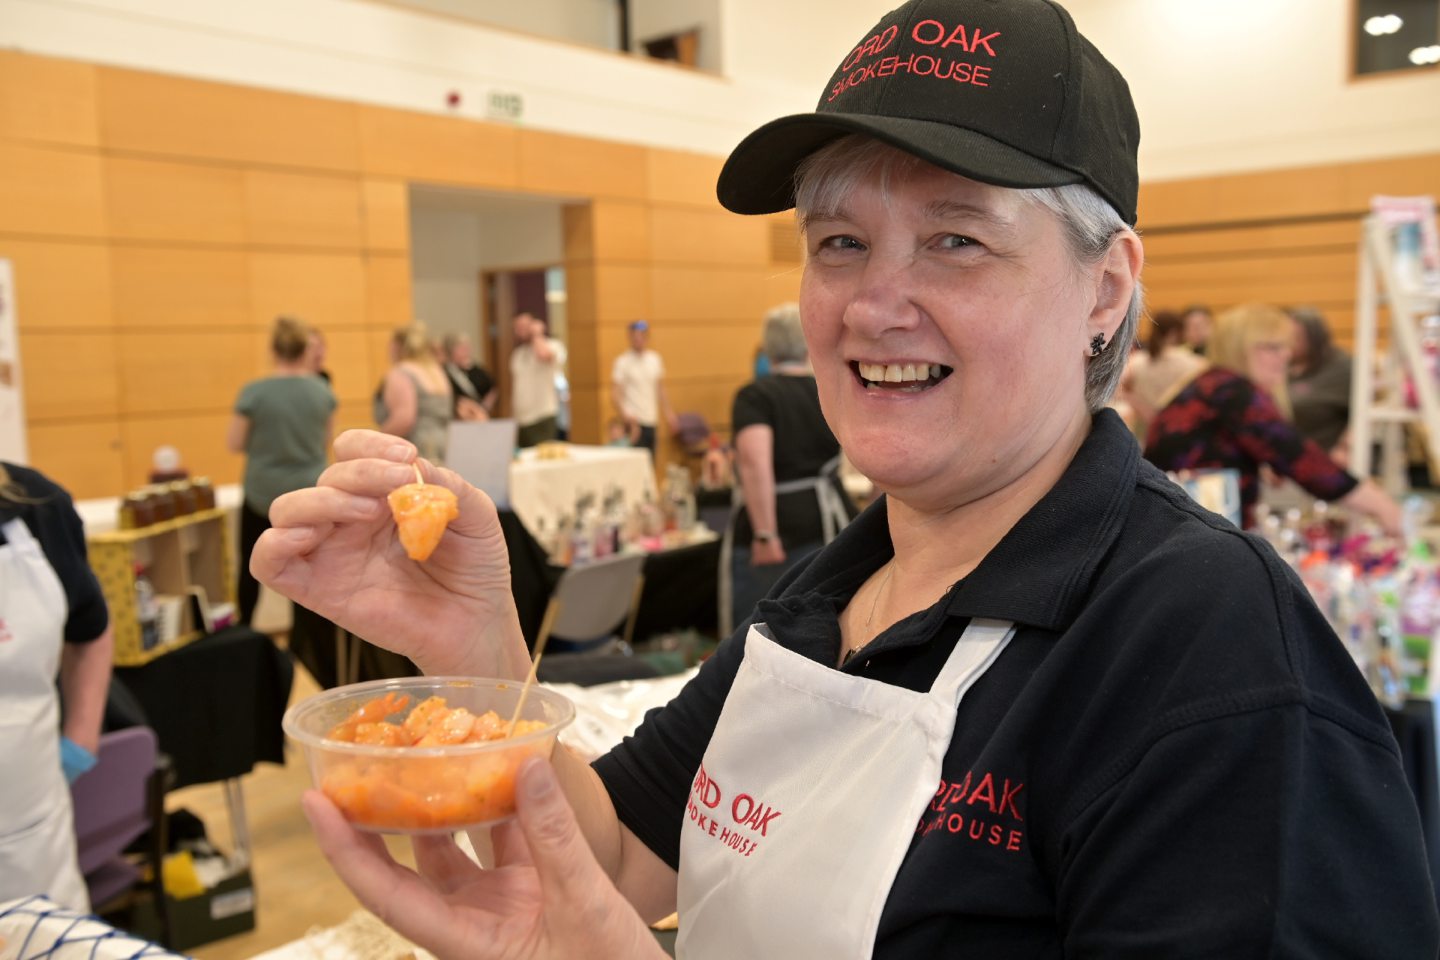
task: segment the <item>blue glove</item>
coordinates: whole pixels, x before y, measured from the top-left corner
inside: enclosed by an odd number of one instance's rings
[[[61,758],[63,771],[68,784],[72,783],[81,775],[96,765],[97,759],[95,755],[68,738],[61,735]]]

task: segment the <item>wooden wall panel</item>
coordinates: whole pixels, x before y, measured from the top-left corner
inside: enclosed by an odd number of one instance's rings
[[[517,130],[511,127],[375,107],[357,106],[361,149],[361,168],[367,174],[421,181],[515,190],[519,181],[517,162]]]
[[[651,247],[650,212],[645,204],[602,200],[593,203],[572,205],[562,208],[562,231],[565,260],[645,261],[649,259]]]
[[[244,180],[240,168],[124,158],[111,156],[104,163],[107,206],[112,237],[137,240],[226,244],[240,244],[246,240],[246,210]]]
[[[115,417],[118,411],[118,391],[115,334],[106,329],[86,333],[50,332],[19,334],[26,417],[33,422],[69,418]]]
[[[243,384],[268,370],[268,337],[259,329],[250,331],[179,331],[160,333],[122,333],[118,340],[121,412],[123,416],[176,414],[200,411],[229,411]]]
[[[712,209],[720,209],[716,197],[716,184],[724,159],[710,155],[652,148],[646,151],[647,195],[652,202],[692,205]]]
[[[359,325],[366,313],[365,264],[360,254],[324,254],[253,251],[250,256],[251,323],[268,329],[278,315],[289,315],[322,329]]]
[[[741,216],[722,211],[714,212],[673,207],[655,207],[650,210],[651,259],[658,263],[702,263],[764,265],[770,263],[768,243],[769,229],[766,218]]]
[[[118,419],[106,418],[50,423],[29,423],[27,433],[30,463],[61,485],[77,500],[115,496],[125,489],[120,423]]]
[[[663,357],[668,380],[678,381],[729,375],[737,378],[746,377],[753,368],[754,352],[761,339],[760,323],[746,320],[656,327],[651,344]]]
[[[1332,252],[1353,252],[1358,248],[1361,221],[1353,216],[1331,220],[1270,223],[1244,227],[1147,232],[1143,237],[1147,265],[1179,259],[1206,259],[1243,257],[1255,254],[1267,255],[1299,251]]]
[[[348,430],[353,429],[363,429],[372,430],[376,428],[373,420],[371,399],[367,396],[364,400],[351,400],[341,399],[337,408],[335,416],[335,437]]]
[[[96,99],[96,69],[94,65],[25,54],[9,50],[0,52],[0,137],[93,147],[99,143]]]
[[[636,319],[656,319],[650,287],[649,271],[645,266],[629,263],[598,262],[580,265],[566,263],[567,304],[570,319],[587,318],[592,322],[611,324],[627,324]]]
[[[743,376],[714,376],[706,378],[676,379],[667,386],[673,405],[677,411],[699,411],[713,427],[717,425],[728,425],[733,398],[740,386],[749,381],[749,372]]]
[[[703,321],[719,319],[752,318],[757,330],[765,310],[770,306],[765,299],[765,279],[773,271],[767,266],[743,267],[700,267],[678,264],[666,266],[652,266],[649,271],[653,316],[656,321]]]
[[[1440,153],[1348,163],[1340,167],[1342,191],[1341,202],[1345,207],[1361,210],[1369,210],[1371,197],[1377,194],[1397,196],[1420,195],[1440,197]]]
[[[225,446],[226,433],[232,414],[228,411],[131,417],[121,421],[124,462],[124,489],[143,484],[148,476],[155,449],[164,445],[174,446],[179,452],[183,463],[193,476],[207,476],[217,485],[240,482],[243,470],[243,456],[231,453]]]
[[[206,329],[254,325],[250,309],[250,273],[247,253],[240,250],[138,245],[117,245],[111,248],[116,324],[123,329],[153,329],[159,327]]]
[[[408,256],[370,253],[364,258],[365,298],[364,321],[373,329],[383,330],[382,338],[387,338],[395,328],[408,325],[413,321],[410,264]],[[381,368],[388,368],[388,360]]]
[[[766,311],[781,304],[800,301],[801,267],[791,268],[767,274],[763,283],[763,297]],[[756,321],[756,338],[758,343],[760,325],[764,315]]]
[[[97,242],[56,242],[24,240],[0,235],[0,259],[11,259],[14,276],[17,319],[21,330],[31,332],[70,329],[108,329],[113,325],[111,269],[107,247]]]
[[[265,170],[247,170],[244,174],[247,234],[249,242],[259,245],[357,248],[363,244],[363,203],[359,181],[353,177],[282,173]]]
[[[578,196],[643,199],[646,193],[646,148],[627,144],[524,129],[518,131],[519,188],[533,192]]]
[[[363,402],[367,405],[374,389],[381,377],[381,370],[374,365],[371,346],[374,338],[371,332],[357,327],[326,331],[327,353],[326,366],[332,376],[332,388],[339,400]]]
[[[99,73],[100,128],[103,139],[109,149],[218,160],[233,163],[355,171],[359,168],[359,143],[355,104],[125,69],[102,68]]]
[[[95,154],[64,147],[39,146],[10,141],[0,141],[0,233],[6,232],[67,237],[99,238],[105,234],[105,210],[100,159]]]
[[[364,246],[373,250],[396,251],[408,250],[410,246],[410,229],[408,188],[403,181],[372,178],[362,180]]]

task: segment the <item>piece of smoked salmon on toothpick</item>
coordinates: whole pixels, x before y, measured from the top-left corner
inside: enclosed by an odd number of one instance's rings
[[[428,559],[438,545],[449,522],[459,516],[457,495],[444,486],[425,483],[416,464],[417,482],[399,487],[389,493],[387,499],[397,526],[399,539],[408,556],[413,560],[422,562]]]

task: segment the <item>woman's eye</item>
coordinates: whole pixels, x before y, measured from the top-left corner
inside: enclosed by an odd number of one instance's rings
[[[958,249],[978,246],[978,242],[971,238],[962,235],[952,234],[945,234],[938,239],[937,245],[944,249]]]
[[[822,238],[817,245],[817,252],[858,250],[863,249],[863,244],[853,236],[845,235],[835,235]]]

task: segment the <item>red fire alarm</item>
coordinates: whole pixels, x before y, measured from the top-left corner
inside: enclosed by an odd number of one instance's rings
[[[447,107],[454,109],[460,106],[462,98],[459,91],[452,90],[447,93],[445,98]]]

